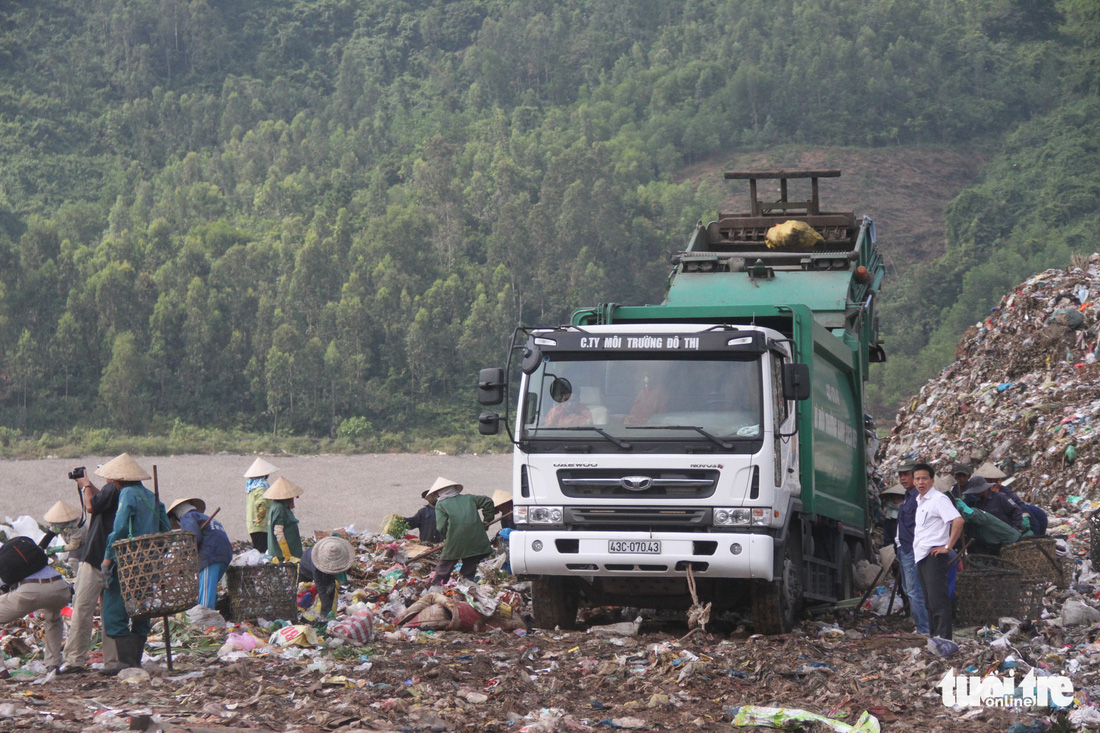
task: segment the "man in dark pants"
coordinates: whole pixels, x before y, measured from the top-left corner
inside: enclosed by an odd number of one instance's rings
[[[930,622],[930,632],[933,637],[951,639],[953,634],[953,613],[948,584],[948,569],[955,556],[951,549],[958,541],[962,534],[964,521],[950,498],[934,489],[934,470],[930,464],[919,463],[914,466],[913,481],[918,494],[913,545],[914,555],[923,589]]]

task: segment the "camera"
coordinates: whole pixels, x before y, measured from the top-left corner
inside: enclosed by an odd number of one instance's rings
[[[76,480],[85,477],[86,473],[86,467],[82,466],[75,468],[68,473],[68,478],[72,480]]]

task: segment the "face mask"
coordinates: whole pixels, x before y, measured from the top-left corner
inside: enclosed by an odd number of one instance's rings
[[[884,510],[886,518],[891,519],[897,519],[899,510],[897,506],[894,506],[886,507]]]

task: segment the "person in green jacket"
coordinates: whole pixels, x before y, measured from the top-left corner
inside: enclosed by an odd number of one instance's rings
[[[114,481],[121,487],[113,528],[106,541],[107,545],[101,567],[105,588],[102,598],[102,618],[105,633],[114,640],[117,650],[118,670],[140,666],[145,644],[151,628],[150,619],[131,619],[127,613],[115,564],[116,556],[115,542],[171,530],[165,506],[141,482],[151,477],[126,452],[101,466],[95,473],[99,476]]]
[[[437,499],[435,504],[437,529],[445,537],[441,558],[431,579],[432,585],[442,585],[450,576],[458,562],[462,562],[460,574],[472,582],[480,562],[491,553],[491,546],[484,525],[493,520],[497,509],[489,496],[462,494],[463,485],[440,476],[429,490],[427,496],[435,495]]]
[[[284,477],[280,477],[264,492],[263,497],[271,501],[268,517],[269,524],[267,537],[268,547],[267,553],[280,560],[296,562],[302,557],[303,551],[297,520],[293,513],[295,498],[301,495],[302,491],[299,487]]]
[[[271,501],[264,498],[264,493],[270,486],[268,479],[270,475],[279,469],[261,458],[257,457],[244,475],[246,479],[246,518],[247,528],[254,548],[262,553],[267,552],[268,514],[270,507]]]

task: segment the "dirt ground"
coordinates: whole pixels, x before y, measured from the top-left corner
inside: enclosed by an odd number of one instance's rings
[[[474,634],[444,632],[412,643],[382,641],[342,653],[337,664],[322,672],[308,656],[294,661],[263,655],[227,662],[217,660],[212,647],[191,652],[177,647],[175,670],[168,676],[163,662],[145,661],[152,679],[135,684],[91,674],[59,677],[37,687],[13,680],[0,683],[0,730],[157,730],[201,732],[250,729],[313,732],[343,730],[442,731],[729,730],[738,706],[755,705],[806,709],[852,725],[864,711],[872,711],[885,731],[1006,731],[1014,721],[1030,722],[1037,716],[994,709],[951,710],[943,705],[936,684],[950,667],[987,666],[995,655],[977,642],[964,643],[964,651],[950,662],[928,653],[924,638],[899,631],[904,624],[864,618],[843,620],[848,636],[819,633],[823,625],[808,620],[795,634],[773,637],[752,636],[743,628],[723,627],[686,637],[683,623],[646,621],[637,637],[603,638],[583,632],[530,632],[522,637],[502,631]],[[16,716],[4,720],[2,705],[12,704]],[[800,730],[827,730],[811,725]]]
[[[869,710],[887,731],[1005,731],[1015,722],[1034,722],[1041,712],[980,708],[954,710],[943,706],[937,684],[948,670],[997,671],[1013,652],[1033,665],[1046,664],[1023,644],[1014,649],[995,649],[972,630],[960,632],[961,652],[948,660],[933,654],[905,619],[834,613],[808,618],[790,635],[754,636],[750,618],[726,616],[690,633],[682,613],[647,614],[636,636],[605,636],[593,627],[632,619],[638,610],[590,609],[582,612],[580,631],[546,631],[534,629],[424,632],[406,637],[375,615],[379,638],[357,647],[326,636],[314,647],[285,650],[263,646],[242,656],[218,657],[229,630],[189,626],[180,614],[173,622],[174,670],[167,671],[161,634],[155,627],[144,666],[150,679],[123,681],[93,673],[57,676],[17,674],[0,682],[0,731],[35,730],[299,731],[310,733],[341,730],[444,731],[729,730],[740,705],[803,709],[851,724]],[[511,457],[381,455],[354,457],[323,456],[269,459],[305,490],[299,509],[304,533],[350,525],[375,532],[388,511],[411,513],[420,504],[419,493],[440,474],[465,483],[471,490],[486,494],[508,485]],[[157,465],[163,495],[169,499],[194,493],[219,506],[232,536],[243,538],[243,472],[252,459],[236,455],[140,458],[143,466]],[[5,514],[40,514],[58,498],[74,492],[65,475],[74,461],[0,461],[0,488]],[[359,571],[347,592],[381,605],[396,587],[380,581],[394,560],[387,558]],[[0,648],[32,622],[24,619],[6,627]],[[1031,633],[1056,649],[1063,637],[1049,630]],[[41,641],[41,628],[21,631]],[[83,462],[91,467],[105,458],[89,457]],[[411,564],[415,576],[428,571]],[[256,630],[266,640],[271,628]]]
[[[494,490],[510,488],[512,455],[474,456],[384,454],[374,455],[263,456],[304,491],[294,508],[304,534],[353,525],[359,530],[377,531],[386,513],[413,514],[422,503],[420,495],[439,475],[463,483],[469,492],[491,495]],[[186,495],[204,499],[210,512],[221,506],[218,518],[233,539],[247,539],[244,516],[245,510],[244,473],[255,456],[219,455],[191,455],[163,457],[134,456],[148,473],[156,466],[162,500],[167,504]],[[68,470],[83,464],[91,471],[114,456],[92,456],[81,459],[0,460],[0,519],[26,514],[39,519],[59,498],[76,505],[75,483],[67,479]]]

